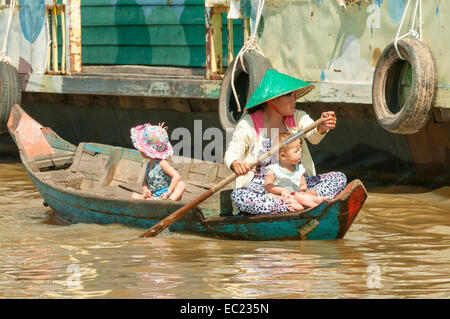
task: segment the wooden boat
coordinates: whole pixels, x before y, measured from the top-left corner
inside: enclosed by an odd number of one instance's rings
[[[22,162],[31,179],[44,200],[44,204],[49,206],[64,220],[70,223],[92,223],[105,224],[116,223],[143,228],[149,228],[203,192],[210,186],[231,173],[223,164],[202,161],[194,162],[190,158],[173,157],[174,165],[187,185],[187,189],[180,203],[167,200],[130,200],[131,191],[141,184],[145,173],[146,162],[137,150],[95,143],[81,143],[76,146],[64,140],[49,128],[42,126],[28,115],[19,105],[14,105],[8,123],[8,129],[19,149]],[[239,240],[293,240],[316,239],[342,239],[353,222],[367,197],[367,193],[361,181],[355,179],[332,201],[323,203],[317,207],[301,212],[266,215],[250,215],[233,212],[230,196],[233,185],[210,198],[169,227],[169,231],[187,233]]]

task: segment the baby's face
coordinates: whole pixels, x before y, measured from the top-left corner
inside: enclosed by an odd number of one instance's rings
[[[280,163],[283,164],[291,165],[300,163],[302,154],[301,149],[300,143],[295,143],[295,145],[289,147],[281,152],[280,153]]]

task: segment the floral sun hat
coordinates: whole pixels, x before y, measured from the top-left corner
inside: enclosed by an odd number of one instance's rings
[[[173,149],[168,137],[166,130],[167,127],[163,127],[164,122],[163,124],[153,125],[147,123],[142,125],[139,125],[130,129],[131,135],[131,139],[133,144],[136,149],[144,153],[151,158],[166,159],[173,155]]]

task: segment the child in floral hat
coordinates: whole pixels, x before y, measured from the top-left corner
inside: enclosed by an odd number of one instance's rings
[[[168,161],[173,153],[173,148],[169,141],[167,132],[166,131],[167,127],[163,127],[164,123],[157,125],[152,125],[148,123],[131,128],[131,139],[135,148],[140,151],[143,157],[150,160],[147,166],[143,186],[143,190],[142,194],[133,193],[131,197],[134,199],[170,199],[174,201],[180,200],[185,190],[186,186],[180,179],[180,175],[171,165]]]

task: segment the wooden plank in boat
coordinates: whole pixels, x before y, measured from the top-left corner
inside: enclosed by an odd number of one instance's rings
[[[207,173],[210,166],[210,164],[204,163],[192,163],[190,169],[191,172],[196,173],[203,174],[203,175]]]
[[[74,172],[79,171],[79,167],[82,160],[86,160],[87,156],[82,156],[85,154],[84,153],[89,155],[92,157],[96,155],[97,153],[91,150],[86,149],[85,147],[87,143],[81,142],[78,146],[75,151],[72,167],[71,165],[70,170]]]
[[[199,173],[189,172],[189,174],[185,180],[190,180],[203,181],[204,179],[204,174]]]
[[[140,185],[144,185],[143,184],[145,177],[147,165],[148,165],[149,161],[148,159],[144,159],[141,164],[141,166],[139,174],[137,179],[136,184],[142,186]]]
[[[56,153],[50,156],[53,163],[53,166],[58,167],[65,165],[71,164],[73,160],[73,156],[74,154],[70,152],[66,152],[58,154]]]
[[[123,158],[123,155],[122,158],[119,162],[117,168],[113,177],[113,180],[122,182],[127,183],[136,182],[139,176],[141,168],[142,163]]]
[[[122,159],[127,159],[132,161],[139,162],[142,160],[142,155],[136,150],[132,149],[128,149],[124,148],[123,151],[122,155]]]
[[[207,174],[205,180],[205,182],[210,183],[214,183],[216,180],[219,168],[219,165],[214,165],[210,167],[210,169]]]
[[[186,183],[187,184],[193,185],[204,190],[208,190],[210,188],[215,184],[213,183],[206,183],[202,181],[194,180],[187,180]]]
[[[85,143],[80,143],[77,148],[74,155],[73,163],[70,169],[70,170],[74,172],[78,171],[78,167],[81,160],[81,155],[82,155]]]
[[[80,189],[84,190],[93,188],[97,186],[98,185],[98,181],[93,179],[90,179],[84,178],[80,186]]]
[[[109,159],[109,156],[108,156],[101,154],[97,154],[94,156],[91,155],[83,152],[81,156],[81,160],[78,166],[77,172],[78,171],[85,173],[96,175],[100,178]]]
[[[181,172],[179,172],[181,176],[182,181],[183,180],[187,180],[190,172],[191,163],[184,163],[182,168]]]
[[[205,192],[208,188],[203,187],[202,183],[197,181],[185,181],[186,187],[186,192],[193,193],[198,193],[200,194]]]
[[[142,192],[142,186],[140,186],[137,184],[129,184],[122,183],[118,184],[119,187],[131,192],[135,192],[139,194],[143,193]]]
[[[69,152],[62,153],[55,153],[48,155],[43,155],[37,156],[31,160],[26,163],[36,172],[43,168],[56,167],[60,167],[66,165],[71,164],[73,160],[73,153]]]
[[[108,161],[105,166],[102,176],[101,176],[99,181],[99,185],[104,186],[108,186],[111,182],[120,161],[122,153],[122,149],[120,148],[112,148],[111,151]]]
[[[184,163],[174,162],[175,161],[170,161],[170,163],[174,168],[176,170],[181,174],[182,171],[184,166]]]
[[[219,165],[219,166],[216,178],[218,179],[222,179],[228,177],[231,173],[231,171],[224,165]]]
[[[84,179],[84,175],[81,173],[73,173],[68,170],[58,170],[56,171],[51,171],[43,173],[39,173],[43,181],[49,182],[55,184],[59,186],[68,187],[75,189],[80,189],[82,183]]]

